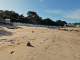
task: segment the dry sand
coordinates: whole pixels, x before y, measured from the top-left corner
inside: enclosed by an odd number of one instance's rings
[[[9,29],[5,27],[7,26],[0,26],[0,39],[6,40],[3,42],[2,40],[0,43],[0,60],[80,60],[80,31],[79,32],[75,31],[67,31],[55,29],[50,28],[38,27],[32,27],[22,26],[18,26],[17,25],[18,29]],[[80,28],[67,28],[66,29],[70,30],[74,29],[72,30],[80,30],[80,29]],[[28,41],[32,44],[33,47],[30,47],[26,46]],[[14,40],[16,41],[8,42],[4,42],[9,39],[10,39]],[[35,32],[32,32],[33,31]]]

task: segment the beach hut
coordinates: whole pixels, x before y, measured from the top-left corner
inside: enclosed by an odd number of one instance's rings
[[[3,19],[1,16],[0,19],[0,23],[3,23],[10,24],[10,19]]]
[[[10,24],[10,19],[5,19],[5,23]]]

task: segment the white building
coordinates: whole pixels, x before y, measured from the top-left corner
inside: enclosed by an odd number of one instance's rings
[[[67,26],[70,27],[75,27],[75,25],[70,23],[67,23]]]
[[[5,19],[5,23],[9,23],[8,24],[10,23],[10,19]]]

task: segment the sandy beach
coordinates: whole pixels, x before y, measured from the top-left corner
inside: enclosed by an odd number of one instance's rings
[[[16,29],[12,29],[6,28],[9,26],[4,25],[0,25],[0,60],[80,60],[80,28],[63,28],[59,29],[53,28],[37,27],[20,26],[16,26]],[[27,43],[30,42],[32,46],[32,47],[27,46]],[[65,30],[66,29],[68,30]]]

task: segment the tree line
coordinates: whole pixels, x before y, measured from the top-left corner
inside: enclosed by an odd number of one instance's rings
[[[80,22],[76,23],[78,22],[72,23],[75,25],[80,25]]]
[[[58,26],[65,26],[63,25],[67,23],[68,22],[59,20],[55,21],[51,20],[50,18],[42,19],[42,17],[40,17],[37,13],[33,11],[29,11],[27,12],[27,16],[26,17],[22,15],[24,14],[22,14],[20,15],[14,11],[4,10],[6,11],[0,10],[0,17],[4,18],[5,19],[11,19],[11,22],[18,22],[25,23],[36,24],[45,25]]]

